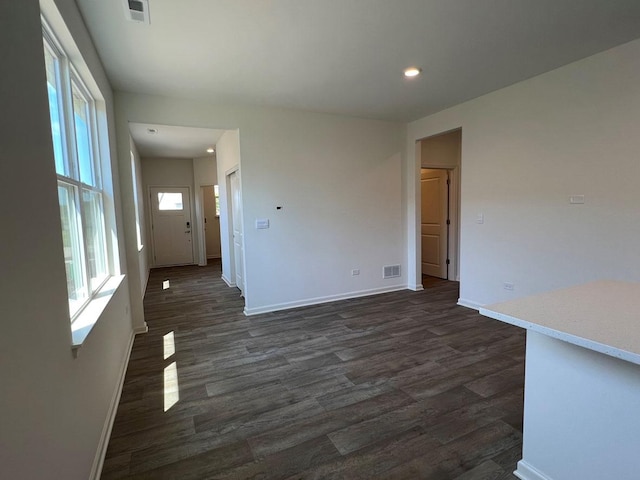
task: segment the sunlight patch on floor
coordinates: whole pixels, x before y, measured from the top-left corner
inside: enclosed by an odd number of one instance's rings
[[[163,336],[163,342],[164,358],[165,360],[175,354],[175,347],[174,332],[172,331]]]
[[[164,412],[168,411],[173,406],[179,401],[179,390],[177,368],[176,362],[173,362],[164,369]]]

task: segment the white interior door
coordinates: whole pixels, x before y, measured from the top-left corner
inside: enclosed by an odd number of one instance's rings
[[[152,211],[152,228],[154,251],[154,266],[193,264],[192,229],[192,223],[190,203],[190,192],[188,187],[151,187],[150,196]]]
[[[447,279],[447,230],[448,208],[448,171],[435,169],[421,169],[421,236],[422,274]]]
[[[243,265],[243,226],[242,228],[241,193],[239,172],[235,171],[229,175],[229,179],[231,198],[233,233],[234,265],[235,267],[236,285],[242,293],[244,292]]]

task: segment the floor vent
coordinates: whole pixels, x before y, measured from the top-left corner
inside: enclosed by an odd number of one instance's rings
[[[400,265],[392,265],[388,266],[384,266],[383,269],[383,279],[400,277],[401,275]]]
[[[123,0],[125,11],[125,15],[127,20],[139,23],[143,23],[150,24],[149,9],[148,0]]]

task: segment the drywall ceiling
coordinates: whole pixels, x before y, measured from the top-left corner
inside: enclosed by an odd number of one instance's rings
[[[415,119],[640,37],[640,0],[179,0],[149,0],[151,24],[147,25],[126,21],[122,0],[77,0],[115,90],[200,99],[211,103],[277,106],[399,121]],[[423,76],[405,80],[401,71],[412,64],[423,68]]]
[[[209,147],[213,147],[225,131],[212,129],[137,123],[129,123],[129,130],[141,157],[198,158],[212,155],[206,152]]]

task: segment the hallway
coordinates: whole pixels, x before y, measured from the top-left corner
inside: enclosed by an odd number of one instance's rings
[[[511,473],[520,457],[524,363],[524,331],[480,316],[476,312],[456,305],[458,283],[434,280],[421,292],[404,291],[249,317],[242,315],[243,300],[221,280],[219,260],[206,267],[178,267],[152,270],[145,299],[145,313],[150,333],[136,337],[102,476],[103,480],[132,478],[221,479],[401,478],[456,479],[514,479]]]

